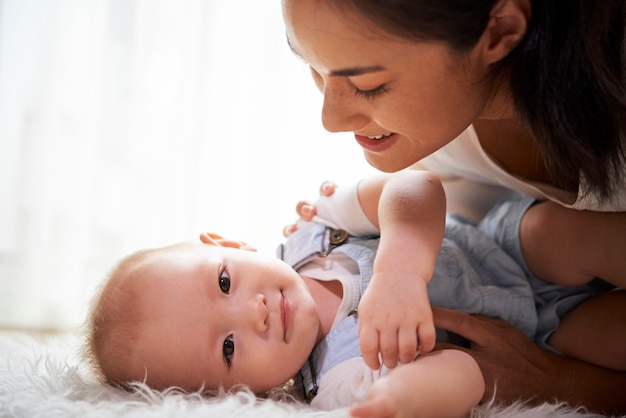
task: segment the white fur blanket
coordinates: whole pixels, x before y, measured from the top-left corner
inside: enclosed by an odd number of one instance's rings
[[[259,400],[249,393],[230,394],[217,398],[202,397],[197,394],[183,394],[175,391],[157,392],[139,386],[135,393],[125,392],[96,382],[83,367],[78,357],[80,342],[76,336],[70,335],[44,337],[22,333],[0,332],[0,417],[214,417],[238,417],[273,418],[292,417],[307,418],[318,417],[337,418],[350,416],[345,409],[328,412],[318,411],[300,403]],[[493,405],[483,405],[474,409],[471,418],[486,418],[565,417],[570,418],[601,417],[555,404],[546,404],[536,407],[529,407],[519,404],[504,408]]]

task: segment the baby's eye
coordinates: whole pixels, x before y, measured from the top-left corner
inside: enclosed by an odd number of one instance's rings
[[[218,283],[221,290],[224,294],[229,294],[231,282],[229,275],[225,268],[220,272],[218,279]]]
[[[235,345],[233,339],[233,335],[231,334],[224,340],[223,347],[223,355],[225,360],[229,367],[231,366],[232,362],[232,358],[234,354],[235,349]]]

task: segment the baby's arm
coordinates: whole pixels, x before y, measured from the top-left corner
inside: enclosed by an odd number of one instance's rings
[[[472,357],[459,350],[447,349],[433,352],[420,357],[414,362],[395,369],[375,382],[368,392],[365,401],[351,409],[351,416],[356,417],[446,417],[455,418],[467,416],[471,409],[480,401],[484,391],[484,382],[480,369]]]
[[[426,287],[432,276],[437,256],[442,242],[445,226],[445,197],[442,186],[437,177],[427,171],[404,171],[399,173],[365,179],[358,185],[358,196],[361,207],[370,221],[380,229],[381,235],[378,252],[374,264],[374,275],[359,305],[359,331],[361,350],[366,364],[373,369],[380,367],[378,354],[380,351],[384,365],[392,369],[399,362],[408,363],[413,359],[418,348],[422,354],[432,351],[435,341],[435,332]]]

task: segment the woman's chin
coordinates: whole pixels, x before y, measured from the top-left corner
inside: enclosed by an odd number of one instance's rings
[[[371,153],[364,149],[364,155],[368,163],[373,167],[383,172],[387,173],[391,173],[399,171],[411,166],[418,161],[407,158],[405,159],[395,158],[391,156],[385,156],[379,153]]]

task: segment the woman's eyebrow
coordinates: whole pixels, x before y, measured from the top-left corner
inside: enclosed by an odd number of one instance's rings
[[[366,67],[358,67],[335,70],[330,72],[330,76],[341,76],[346,77],[357,76],[370,73],[377,72],[386,70],[381,66],[370,66]]]
[[[377,65],[377,66],[358,67],[335,70],[330,72],[330,76],[341,77],[346,77],[357,76],[369,73],[383,71],[385,70],[385,68]],[[287,43],[290,49],[294,55],[306,63],[306,60],[302,56],[293,46],[290,41],[288,37],[286,37]]]

